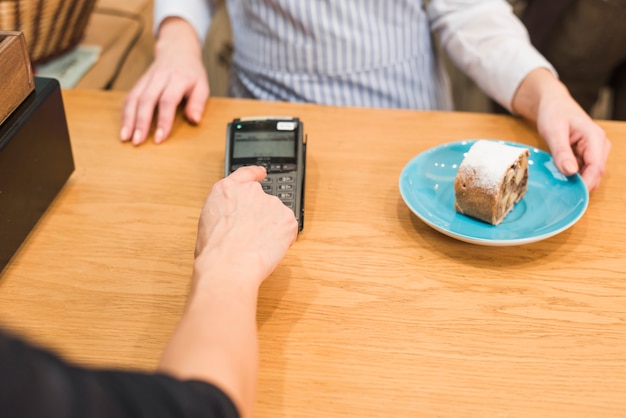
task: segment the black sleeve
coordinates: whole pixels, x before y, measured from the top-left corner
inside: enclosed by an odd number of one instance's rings
[[[239,414],[231,399],[217,387],[202,381],[181,381],[166,375],[116,370],[90,370],[70,365],[51,353],[32,346],[0,330],[0,415],[15,418],[37,417],[48,418],[105,418],[121,417],[144,418],[177,417],[238,418]]]

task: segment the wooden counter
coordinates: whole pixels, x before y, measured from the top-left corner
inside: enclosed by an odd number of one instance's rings
[[[458,113],[355,109],[211,98],[204,121],[197,128],[178,121],[170,140],[158,147],[150,143],[138,147],[118,142],[123,93],[64,91],[77,171],[0,278],[0,322],[82,364],[153,369],[184,305],[191,269],[197,219],[205,195],[223,173],[225,125],[234,117],[259,114],[295,115],[303,119],[308,137],[305,228],[281,265],[261,288],[258,318],[261,353],[257,417],[458,417],[623,416],[626,411],[626,173],[626,123],[601,122],[614,144],[607,171],[601,187],[591,195],[589,209],[577,224],[551,239],[516,247],[486,247],[463,243],[436,232],[412,214],[401,198],[397,184],[402,167],[414,156],[435,145],[466,138],[499,138],[545,147],[531,126],[506,116]]]

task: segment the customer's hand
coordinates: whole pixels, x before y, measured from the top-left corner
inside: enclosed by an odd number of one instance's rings
[[[558,169],[565,175],[571,175],[579,171],[590,192],[600,186],[601,179],[604,174],[611,145],[605,133],[573,99],[563,84],[548,71],[541,68],[530,73],[521,84],[513,100],[513,111],[518,113],[536,122],[539,134],[543,137],[549,148]]]
[[[201,119],[209,93],[209,86],[206,72],[202,60],[202,49],[196,33],[189,23],[179,18],[173,17],[166,19],[161,25],[155,49],[155,60],[129,93],[124,104],[120,137],[121,141],[130,141],[137,146],[145,141],[149,133],[153,117],[157,111],[154,140],[157,144],[163,142],[170,134],[178,105],[186,98],[184,110],[186,118],[193,123],[198,123]]]
[[[206,201],[200,217],[196,251],[197,263],[205,264],[220,265],[228,272],[225,279],[232,280],[241,278],[254,281],[258,286],[273,271],[297,237],[298,225],[293,211],[285,206],[277,197],[266,194],[259,183],[267,174],[263,167],[252,166],[240,168],[226,178],[215,184]]]
[[[255,166],[241,168],[214,185],[206,200],[200,216],[191,287],[186,309],[161,359],[159,370],[185,380],[203,380],[216,385],[231,397],[242,417],[254,417],[258,368],[258,348],[256,310],[260,284],[271,274],[296,238],[298,226],[293,211],[285,206],[277,197],[266,194],[259,183],[266,175],[265,168]]]

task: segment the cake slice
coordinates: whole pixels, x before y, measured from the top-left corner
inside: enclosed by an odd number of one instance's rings
[[[455,210],[460,213],[494,225],[500,224],[512,209],[516,203],[520,201],[526,192],[528,180],[528,161],[529,153],[528,149],[509,145],[493,140],[478,140],[470,148],[459,167],[454,183],[455,195]]]

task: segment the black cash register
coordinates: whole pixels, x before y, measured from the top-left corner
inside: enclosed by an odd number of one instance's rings
[[[35,78],[35,89],[11,114],[0,126],[0,274],[62,188],[74,170],[74,163],[60,86],[57,80],[45,78]]]

